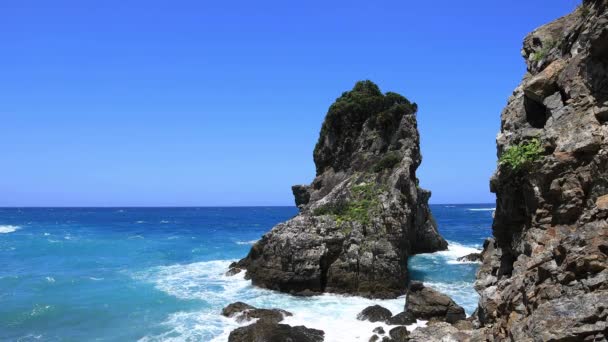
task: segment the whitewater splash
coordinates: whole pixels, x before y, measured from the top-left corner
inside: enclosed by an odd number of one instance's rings
[[[258,240],[250,240],[248,241],[236,241],[236,244],[239,245],[251,245],[255,244]]]
[[[19,226],[11,225],[0,225],[0,233],[5,234],[14,232],[22,227]]]
[[[383,323],[362,322],[356,319],[357,314],[370,305],[379,304],[389,309],[395,314],[403,311],[405,301],[404,297],[390,300],[375,300],[358,297],[328,294],[312,297],[298,297],[254,287],[249,280],[244,280],[244,272],[229,277],[224,274],[232,261],[209,261],[183,265],[157,267],[136,275],[135,278],[153,283],[157,289],[181,299],[190,300],[196,299],[204,302],[206,309],[193,312],[178,312],[171,315],[161,324],[169,330],[159,335],[145,337],[140,341],[161,341],[205,340],[214,342],[227,341],[230,332],[240,326],[250,324],[246,322],[242,324],[220,315],[221,309],[232,302],[241,301],[262,308],[279,308],[292,312],[293,316],[286,319],[282,322],[293,326],[301,325],[325,331],[325,341],[330,342],[355,341],[368,341],[374,328],[381,326],[387,331],[391,328]],[[425,323],[420,322],[410,326],[410,330]]]

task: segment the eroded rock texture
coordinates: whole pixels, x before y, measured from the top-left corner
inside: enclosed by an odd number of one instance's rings
[[[535,140],[540,142],[540,154],[530,153],[522,166],[514,168],[508,163],[501,163],[491,181],[491,189],[498,196],[492,238],[486,244],[476,286],[481,296],[478,312],[479,321],[491,330],[497,340],[508,339],[515,341],[604,341],[608,336],[608,222],[608,148],[608,16],[606,0],[589,0],[572,13],[534,31],[525,38],[523,54],[529,68],[520,86],[515,90],[502,114],[501,131],[497,137],[498,155],[503,156],[512,148],[521,148]]]
[[[234,266],[246,269],[254,285],[295,294],[307,294],[325,292],[346,293],[372,297],[395,297],[404,293],[407,285],[407,259],[409,255],[446,249],[447,243],[437,232],[435,222],[428,208],[429,192],[418,187],[415,172],[421,161],[416,118],[417,105],[396,93],[381,93],[378,87],[370,81],[357,82],[351,91],[343,93],[330,108],[325,119],[314,153],[317,175],[311,185],[294,186],[293,191],[300,213],[292,219],[275,227],[253,246],[248,256]]]

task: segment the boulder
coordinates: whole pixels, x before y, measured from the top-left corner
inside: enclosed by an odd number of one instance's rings
[[[376,327],[373,331],[375,333],[380,335],[384,335],[385,333],[385,331],[383,327],[379,326],[380,327]]]
[[[280,324],[262,321],[264,322],[259,321],[255,323],[244,327],[237,328],[230,333],[228,340],[230,342],[319,342],[324,341],[324,332],[320,330],[310,329],[303,326],[297,326],[293,327],[285,324]]]
[[[222,310],[222,315],[229,317],[234,317],[239,322],[244,322],[256,319],[260,321],[263,321],[275,323],[281,322],[286,316],[292,316],[291,312],[279,309],[259,309],[242,302],[237,302],[229,305]]]
[[[466,319],[466,315],[464,309],[458,305],[448,296],[430,288],[426,287],[420,282],[413,281],[410,286],[406,299],[405,311],[410,313],[415,317],[419,319],[428,320],[432,319],[444,321],[450,323],[454,323],[460,320]]]
[[[413,314],[412,312],[404,311],[388,319],[387,324],[392,325],[410,325],[416,323],[416,319]]]
[[[459,261],[464,262],[480,262],[481,260],[481,253],[472,253],[456,259]]]
[[[358,320],[374,322],[385,322],[390,319],[392,315],[391,311],[379,305],[375,305],[366,308],[360,313],[356,316]]]
[[[245,269],[253,285],[296,295],[327,292],[351,294],[374,298],[395,298],[405,293],[408,276],[407,260],[410,255],[445,250],[448,244],[439,234],[428,204],[430,192],[420,188],[415,172],[421,161],[416,115],[417,105],[399,94],[390,92],[384,93],[371,81],[360,81],[350,91],[343,93],[329,109],[325,119],[313,154],[316,167],[316,176],[311,185],[297,185],[292,188],[299,214],[286,222],[280,223],[253,245],[247,257],[239,261],[234,267]]]
[[[389,331],[389,336],[391,337],[392,341],[399,342],[404,342],[408,341],[409,333],[409,332],[406,327],[402,326],[399,326],[394,328]]]

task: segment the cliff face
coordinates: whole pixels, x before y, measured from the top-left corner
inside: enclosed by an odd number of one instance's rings
[[[310,186],[299,185],[292,188],[300,213],[292,219],[275,227],[253,246],[248,256],[239,262],[236,267],[245,268],[254,285],[295,294],[329,292],[354,294],[371,297],[394,297],[404,293],[407,285],[407,257],[415,253],[430,252],[445,249],[448,243],[437,234],[436,225],[428,207],[429,192],[418,187],[415,172],[421,161],[416,118],[417,106],[400,95],[391,92],[384,94],[370,80],[357,83],[351,91],[343,93],[330,108],[325,119],[314,153],[317,175]]]
[[[476,286],[481,296],[478,312],[479,320],[498,338],[508,338],[514,341],[605,341],[608,337],[608,222],[608,87],[608,0],[587,0],[574,12],[534,31],[526,37],[522,53],[528,66],[523,82],[515,90],[502,114],[501,130],[497,138],[498,155],[502,160],[491,181],[491,188],[497,197],[492,239],[487,242]]]

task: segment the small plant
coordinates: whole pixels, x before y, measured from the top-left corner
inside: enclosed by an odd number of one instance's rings
[[[401,162],[402,158],[397,151],[391,151],[381,158],[374,166],[373,171],[376,172],[380,172],[386,169],[390,169],[392,168],[400,162]]]
[[[379,208],[379,202],[378,198],[379,192],[372,183],[363,183],[365,184],[356,185],[351,188],[351,200],[347,202],[343,201],[325,205],[314,210],[313,213],[315,216],[328,215],[332,215],[340,227],[346,222],[351,222],[356,221],[367,225],[371,220],[371,215]],[[349,231],[348,227],[342,226],[343,231]]]
[[[524,169],[531,163],[539,159],[543,155],[544,150],[539,139],[535,138],[510,147],[502,154],[499,160],[499,165],[505,165],[514,171],[518,171]]]
[[[551,49],[555,46],[555,42],[551,41],[548,41],[543,43],[541,49],[537,51],[532,54],[532,60],[536,62],[538,62],[542,60],[547,56]]]
[[[579,12],[582,17],[587,17],[589,15],[590,11],[589,7],[587,5],[583,4],[582,3],[579,7]]]

